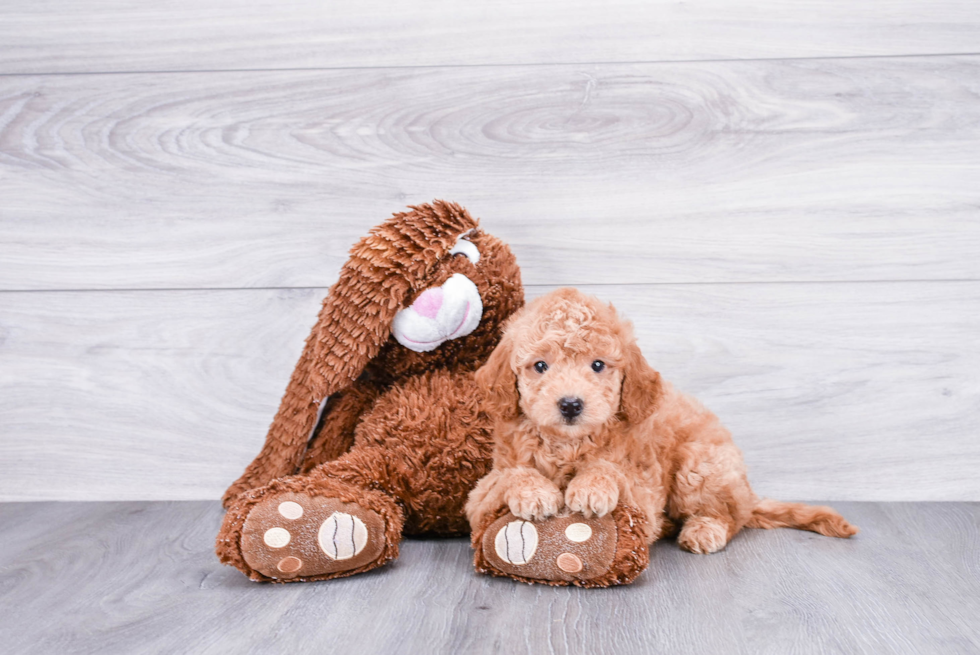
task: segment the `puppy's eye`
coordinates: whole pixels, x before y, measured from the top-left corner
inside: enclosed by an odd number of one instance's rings
[[[604,362],[600,360],[595,360],[591,365],[592,370],[598,373],[602,371],[606,366]]]
[[[547,363],[543,361],[539,361],[534,364],[534,370],[540,374],[545,372],[548,368]]]

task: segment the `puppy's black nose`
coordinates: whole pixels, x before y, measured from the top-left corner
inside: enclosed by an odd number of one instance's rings
[[[559,410],[566,420],[571,420],[581,414],[584,408],[584,403],[580,398],[564,397],[558,401]]]

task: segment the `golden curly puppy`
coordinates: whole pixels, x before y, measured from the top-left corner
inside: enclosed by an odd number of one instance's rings
[[[552,516],[577,512],[588,518],[605,516],[619,505],[639,509],[645,517],[635,525],[647,544],[680,528],[679,545],[693,553],[712,553],[723,548],[743,527],[794,527],[836,537],[849,537],[858,531],[831,508],[758,499],[750,487],[741,453],[718,418],[692,397],[679,393],[647,364],[635,340],[631,324],[619,318],[613,306],[567,287],[537,299],[510,320],[500,344],[476,376],[495,421],[494,468],[469,495],[466,512],[475,533],[507,509],[520,520],[540,522]]]

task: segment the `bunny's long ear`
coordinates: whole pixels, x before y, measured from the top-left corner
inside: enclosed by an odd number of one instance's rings
[[[439,261],[446,256],[460,234],[476,227],[478,223],[458,204],[440,201],[411,207],[409,212],[397,214],[374,229],[352,248],[349,259],[342,268],[339,279],[330,289],[282,400],[261,452],[225,494],[226,505],[243,491],[265,484],[274,479],[297,472],[325,399],[350,385],[378,353],[389,337],[394,315],[405,305],[413,289],[421,288]]]

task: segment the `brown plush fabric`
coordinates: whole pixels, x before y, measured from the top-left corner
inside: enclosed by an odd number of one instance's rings
[[[271,502],[259,503],[250,512],[243,527],[242,551],[250,567],[268,577],[307,577],[312,572],[352,571],[370,564],[380,559],[387,540],[366,538],[355,532],[354,520],[359,521],[366,535],[383,533],[386,522],[378,513],[365,509],[356,503],[345,503],[336,498],[289,493],[267,498]],[[299,516],[290,515],[288,511],[295,511]],[[287,511],[279,510],[288,504]]]
[[[630,583],[647,568],[649,561],[649,548],[642,534],[648,523],[637,508],[621,505],[602,518],[587,518],[580,514],[557,516],[528,523],[535,527],[537,546],[533,553],[526,553],[528,562],[515,564],[502,559],[495,546],[498,535],[507,525],[520,520],[503,507],[491,516],[471,534],[471,542],[474,549],[474,564],[477,571],[496,576],[508,577],[528,583],[541,583],[554,586],[573,585],[590,588],[599,588]],[[587,524],[591,530],[589,538],[581,542],[575,542],[567,536],[568,525]],[[575,570],[560,559],[567,557],[570,564],[580,564],[582,569]]]
[[[373,381],[365,379],[357,381],[349,387],[333,395],[328,398],[319,424],[306,452],[301,469],[303,473],[309,472],[318,464],[336,459],[348,451],[354,443],[354,432],[363,415],[369,410],[383,391],[384,387]]]
[[[490,420],[481,409],[473,376],[498,343],[504,321],[524,304],[517,262],[506,245],[478,228],[477,222],[458,204],[436,201],[393,216],[354,246],[337,283],[331,288],[289,384],[262,451],[223,497],[228,511],[215,548],[220,558],[257,580],[294,581],[332,578],[367,570],[396,557],[401,532],[465,533],[469,528],[462,506],[472,485],[490,469],[491,449]],[[427,289],[440,286],[454,274],[465,275],[478,289],[483,308],[480,323],[472,333],[446,342],[429,352],[414,352],[390,337],[393,317]],[[371,542],[363,552],[379,554],[366,564],[358,557],[313,565],[316,529],[334,512],[358,517],[367,528]],[[303,517],[277,524],[276,507],[300,493]],[[266,530],[282,527],[292,535],[288,547],[270,548],[262,537]],[[478,263],[449,252],[462,234],[480,251]],[[298,572],[269,568],[290,556],[304,562]],[[362,511],[340,508],[337,502],[356,504]],[[250,512],[259,510],[264,518],[249,521]],[[247,564],[262,562],[266,575]],[[318,425],[316,416],[327,397]]]
[[[320,577],[341,577],[372,569],[398,556],[398,529],[402,524],[397,507],[391,504],[390,499],[379,493],[352,493],[351,489],[339,485],[335,487],[328,481],[314,489],[323,496],[289,492],[263,495],[265,503],[259,502],[253,506],[242,527],[241,550],[244,561],[252,570],[250,577],[256,580],[289,579],[297,581],[311,580]],[[319,527],[337,511],[353,515],[366,524],[370,535],[387,534],[387,538],[368,539],[365,548],[349,560],[335,560],[328,557],[318,543]],[[269,528],[289,530],[291,539],[285,547],[274,549],[266,547],[263,538]],[[305,510],[300,518],[292,521],[283,518],[276,508],[284,501],[294,502]],[[284,570],[279,566],[285,558],[291,558],[297,565],[297,570]]]

